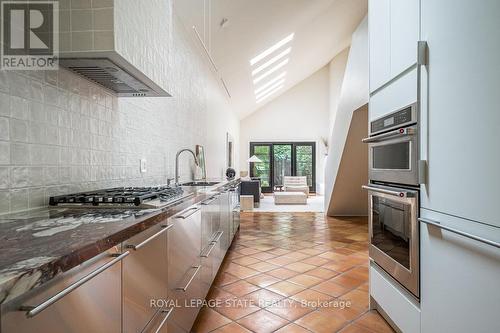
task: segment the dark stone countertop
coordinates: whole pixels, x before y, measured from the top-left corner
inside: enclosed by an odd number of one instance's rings
[[[211,196],[208,191],[199,191],[203,188],[184,187],[185,193],[193,192],[193,195],[168,207],[157,209],[134,209],[122,208],[118,209],[100,208],[66,208],[50,207],[0,217],[0,304],[4,303],[16,298],[33,289],[41,286],[54,278],[145,230],[159,223],[194,204],[201,202]],[[208,189],[213,192],[232,182],[223,181]]]

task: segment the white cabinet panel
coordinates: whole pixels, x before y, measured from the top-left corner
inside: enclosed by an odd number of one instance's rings
[[[392,0],[390,7],[390,37],[391,41],[390,46],[391,72],[390,76],[393,78],[400,74],[405,70],[416,63],[417,53],[417,42],[419,38],[419,0]]]
[[[370,49],[369,54],[370,76],[370,92],[374,91],[385,83],[390,79],[390,0],[369,0],[369,45]]]
[[[420,333],[420,310],[416,301],[400,286],[389,277],[385,271],[371,262],[370,269],[370,295],[384,311],[401,331],[407,333]]]
[[[394,81],[389,85],[378,91],[370,97],[369,106],[369,120],[371,121],[396,110],[416,102],[417,100],[417,70],[415,69]]]
[[[421,318],[422,332],[429,333],[440,333],[444,332],[465,333],[473,332],[480,333],[500,332],[500,322],[498,318],[500,311],[500,290],[498,286],[500,274],[500,253],[499,249],[441,229],[437,227],[421,223]],[[429,211],[422,210],[422,216],[434,219],[450,227],[466,231],[496,241],[500,241],[500,229],[491,227]]]
[[[476,1],[460,1],[459,5],[455,0],[422,0],[421,14],[422,18],[422,39],[428,41],[429,53],[429,63],[421,86],[427,98],[421,102],[424,113],[428,114],[428,143],[425,147],[428,160],[428,183],[422,194],[422,205],[426,208],[493,225],[500,226],[498,207],[500,200],[500,119],[498,96],[500,89],[500,37],[500,2],[495,0],[482,1],[480,6]]]

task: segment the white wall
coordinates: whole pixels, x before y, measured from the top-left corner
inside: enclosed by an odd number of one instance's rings
[[[340,99],[341,91],[350,48],[348,47],[332,59],[328,66],[329,68],[329,79],[330,83],[329,100],[329,135],[328,140],[331,140],[333,128],[336,117],[338,106]]]
[[[104,89],[66,70],[52,71],[0,72],[0,214],[38,207],[48,204],[48,196],[107,187],[148,185],[165,183],[167,178],[173,177],[175,152],[182,148],[193,148],[197,144],[205,145],[208,176],[220,176],[225,164],[226,132],[231,132],[236,139],[239,135],[239,121],[231,109],[227,97],[211,72],[202,52],[194,42],[191,29],[187,30],[174,18],[170,28],[169,41],[157,47],[171,46],[170,50],[164,50],[166,55],[163,66],[169,69],[162,72],[173,98],[117,98]],[[182,176],[187,180],[191,175],[192,158],[185,154],[181,162]],[[148,160],[148,171],[144,174],[139,173],[139,161],[142,157]]]
[[[329,141],[330,142],[325,173],[325,211],[328,211],[331,204],[331,197],[337,177],[339,177],[339,170],[350,127],[353,112],[368,102],[368,30],[367,17],[360,24],[353,35],[346,68],[343,81],[337,110],[334,118],[332,134]]]
[[[327,139],[329,130],[328,126],[329,110],[329,72],[328,67],[324,67],[255,112],[240,121],[240,165],[242,170],[248,170],[248,165],[246,161],[249,157],[249,142],[256,141],[316,141],[316,188],[321,194],[324,180],[323,165],[325,150],[321,140]]]

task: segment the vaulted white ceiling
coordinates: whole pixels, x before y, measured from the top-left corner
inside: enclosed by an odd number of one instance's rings
[[[367,0],[175,0],[174,10],[186,26],[190,28],[194,25],[204,41],[231,95],[231,103],[242,119],[326,65],[338,53],[349,46],[352,33],[367,13]],[[256,57],[254,66],[250,61]],[[222,20],[228,21],[221,25]]]

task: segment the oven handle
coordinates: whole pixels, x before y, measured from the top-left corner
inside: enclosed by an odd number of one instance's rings
[[[381,193],[399,197],[399,198],[403,198],[407,197],[410,198],[415,196],[413,192],[405,191],[395,191],[367,185],[363,185],[362,188],[367,190]]]
[[[413,135],[416,133],[416,129],[413,127],[410,127],[406,128],[402,128],[390,131],[386,133],[362,139],[362,142],[365,143],[377,142],[388,138],[406,136]]]

